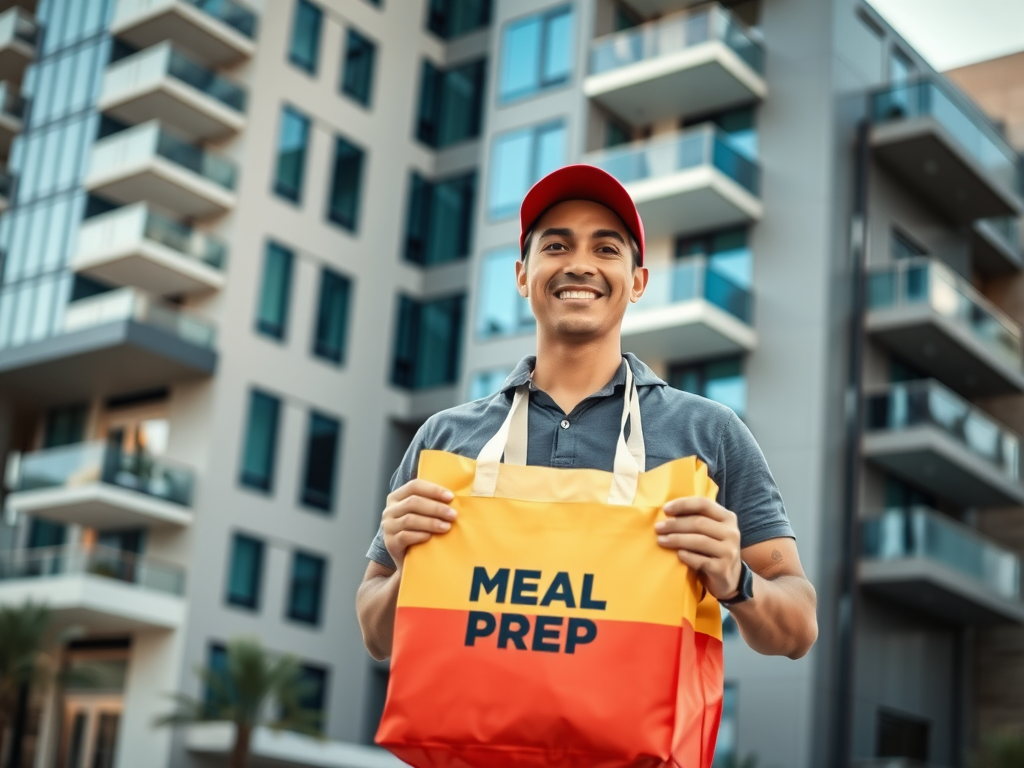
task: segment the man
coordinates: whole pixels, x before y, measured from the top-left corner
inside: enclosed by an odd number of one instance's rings
[[[728,407],[669,387],[633,355],[621,355],[620,328],[628,304],[639,301],[647,285],[642,222],[628,193],[612,176],[592,166],[574,165],[554,171],[530,189],[521,207],[521,261],[515,266],[519,294],[528,299],[537,321],[537,355],[523,359],[495,395],[435,414],[420,429],[393,478],[381,526],[368,552],[369,564],[357,596],[357,609],[366,647],[375,659],[389,658],[402,567],[407,550],[459,525],[449,490],[415,478],[420,450],[433,448],[474,458],[507,416],[516,386],[530,382],[527,465],[612,470],[622,404],[626,363],[631,367],[639,395],[648,471],[668,461],[696,454],[720,488],[717,501],[692,497],[673,500],[664,507],[667,517],[651,531],[660,546],[677,551],[679,560],[695,570],[709,593],[729,608],[746,643],[760,653],[798,658],[807,653],[817,636],[815,591],[803,572],[782,499],[761,452],[747,428]]]

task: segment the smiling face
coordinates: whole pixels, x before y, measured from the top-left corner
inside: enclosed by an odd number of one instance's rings
[[[648,274],[645,268],[635,267],[631,236],[617,215],[607,207],[591,201],[569,200],[550,207],[533,226],[527,260],[516,265],[518,289],[521,295],[528,298],[537,321],[539,332],[553,338],[582,343],[618,333],[627,305],[639,299],[646,286]]]

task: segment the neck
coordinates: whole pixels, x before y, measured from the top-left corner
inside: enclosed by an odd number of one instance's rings
[[[582,343],[549,338],[538,332],[536,363],[533,374],[533,383],[545,392],[568,414],[585,398],[604,387],[616,374],[622,363],[621,345],[618,334]]]

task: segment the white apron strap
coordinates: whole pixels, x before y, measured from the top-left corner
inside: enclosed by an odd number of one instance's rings
[[[613,479],[608,500],[609,505],[628,505],[633,503],[636,495],[640,474],[645,468],[645,450],[640,419],[639,397],[631,370],[627,362],[624,401],[613,468]],[[630,435],[628,440],[624,437],[627,418],[630,423]]]
[[[515,424],[518,435],[511,442],[516,444],[511,446],[511,458],[521,458],[520,464],[525,464],[526,454],[526,441],[529,392],[528,385],[522,385],[516,388],[511,408],[500,428],[481,450],[477,458],[476,471],[472,492],[472,496],[493,497],[496,489],[502,455],[509,457],[510,432]]]

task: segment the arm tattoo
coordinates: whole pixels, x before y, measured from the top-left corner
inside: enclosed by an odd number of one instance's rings
[[[776,563],[780,563],[783,559],[783,554],[777,549],[773,549],[770,556],[772,561]]]

